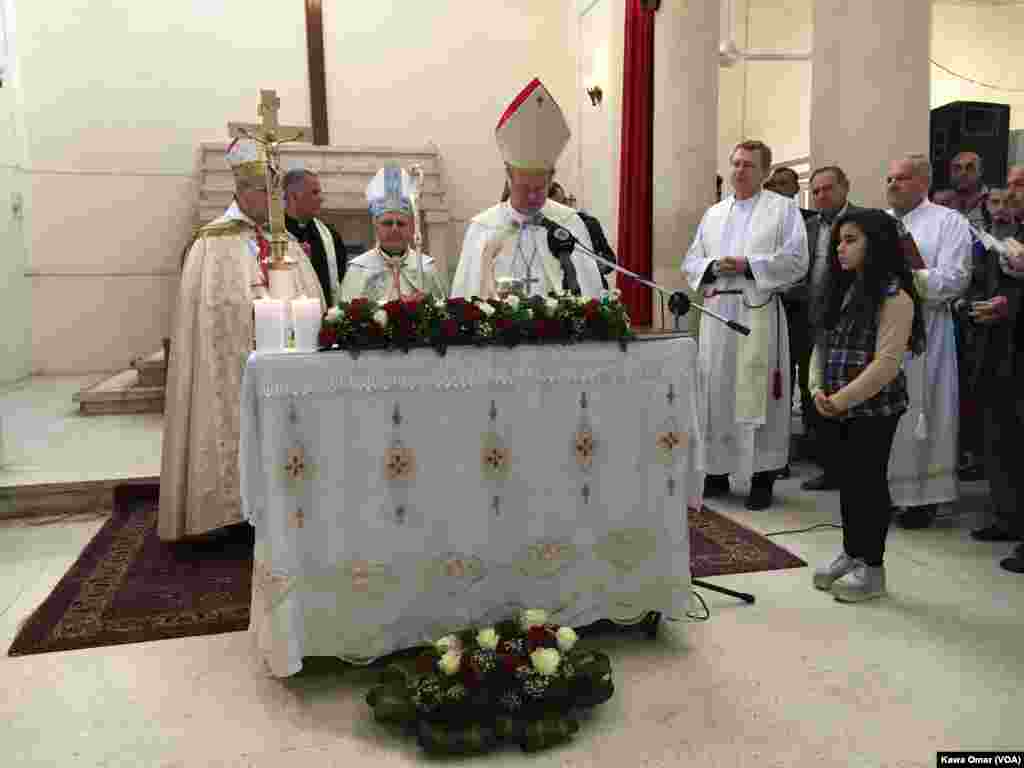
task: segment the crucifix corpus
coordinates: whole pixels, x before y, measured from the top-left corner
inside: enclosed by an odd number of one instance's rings
[[[278,121],[280,102],[275,90],[260,90],[261,97],[257,113],[260,119],[259,123],[228,122],[228,131],[231,138],[245,137],[255,141],[262,149],[263,158],[267,165],[267,183],[271,257],[269,292],[274,298],[287,298],[291,294],[294,284],[293,270],[296,263],[287,257],[288,236],[285,226],[282,196],[283,175],[280,162],[280,146],[286,142],[309,141],[313,130],[308,126],[281,126]]]

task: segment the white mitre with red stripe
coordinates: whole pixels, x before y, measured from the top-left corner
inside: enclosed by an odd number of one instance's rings
[[[511,103],[499,121],[495,131],[497,143],[505,162],[515,169],[531,171],[551,171],[571,138],[571,131],[563,113],[555,100],[541,82],[535,78]]]

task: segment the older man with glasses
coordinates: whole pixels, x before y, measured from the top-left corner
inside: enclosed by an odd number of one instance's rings
[[[413,299],[428,294],[438,298],[446,297],[446,288],[442,277],[435,269],[434,260],[426,254],[420,254],[410,247],[414,240],[415,226],[411,197],[412,183],[408,172],[397,167],[381,168],[367,187],[366,195],[370,214],[373,220],[377,241],[375,247],[350,261],[342,285],[342,300],[348,302],[359,296],[384,303],[398,299]]]

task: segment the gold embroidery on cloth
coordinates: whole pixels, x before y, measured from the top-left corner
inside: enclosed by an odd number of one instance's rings
[[[623,528],[610,531],[598,540],[594,547],[594,552],[597,557],[609,563],[621,576],[634,570],[657,552],[658,536],[653,530],[642,528]]]
[[[484,578],[486,571],[483,561],[478,557],[464,553],[450,552],[424,562],[421,582],[427,591],[442,589],[452,596],[456,596]]]
[[[525,575],[535,578],[551,578],[564,571],[579,559],[579,552],[569,537],[559,539],[543,539],[530,544],[518,561],[517,566],[518,570]]]

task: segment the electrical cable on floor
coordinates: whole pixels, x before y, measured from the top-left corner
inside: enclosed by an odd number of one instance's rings
[[[710,611],[706,603],[703,598],[696,589],[691,590],[693,595],[700,603],[703,609],[703,615],[700,614],[693,611],[687,611],[685,615],[690,619],[698,622],[707,621],[710,617]]]
[[[782,530],[763,534],[764,536],[769,537],[787,534],[793,534],[809,532],[815,530],[825,528],[842,529],[842,525],[835,523],[819,523],[806,528],[786,530]]]

